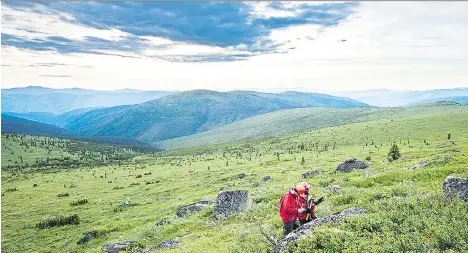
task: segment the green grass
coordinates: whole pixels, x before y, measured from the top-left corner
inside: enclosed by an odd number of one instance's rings
[[[439,106],[440,103],[404,108],[328,108],[324,107],[316,108],[306,108],[288,109],[269,113],[249,118],[197,134],[155,142],[154,144],[161,148],[168,149],[188,148],[192,147],[237,141],[272,136],[276,136],[308,129],[317,129],[328,127],[373,120],[415,116],[429,114],[433,115],[440,114],[445,114],[451,111],[455,112],[460,109],[460,105],[455,105]]]
[[[292,252],[466,252],[468,241],[468,205],[458,199],[451,202],[443,200],[442,182],[448,175],[468,177],[467,163],[468,143],[468,106],[439,105],[428,111],[422,107],[409,115],[332,127],[255,140],[137,156],[127,164],[105,166],[34,172],[26,174],[3,171],[2,177],[2,250],[6,252],[101,252],[100,246],[110,242],[135,241],[139,247],[148,248],[165,240],[177,238],[184,247],[160,250],[156,252],[269,252],[272,248],[262,234],[262,230],[278,237],[282,234],[282,225],[278,213],[278,200],[287,188],[303,181],[300,174],[317,169],[325,171],[306,180],[311,183],[313,196],[322,196],[326,199],[317,209],[318,216],[325,216],[355,205],[368,210],[369,214],[359,217],[351,217],[342,223],[329,224],[318,229],[311,237],[301,240]],[[179,207],[201,200],[213,200],[221,189],[248,189],[254,203],[250,210],[221,221],[212,220],[212,207],[207,207],[200,212],[184,218],[175,218],[175,212]],[[377,174],[366,177],[366,171],[356,171],[349,173],[335,173],[336,165],[353,156],[363,161],[368,156],[372,157],[367,172]],[[77,214],[80,223],[38,230],[36,224],[61,215],[67,217]],[[387,161],[387,154],[393,142],[398,145],[403,158],[393,162]],[[78,245],[86,232],[98,231],[96,239]],[[340,193],[324,191],[328,185],[340,185]],[[80,199],[90,200],[87,204],[74,206],[69,204]],[[426,161],[431,162],[429,166],[411,169],[414,165]],[[262,182],[264,176],[272,176],[273,182]],[[129,207],[119,206],[129,200],[133,205]],[[242,179],[236,178],[241,172],[248,175]],[[170,222],[159,225],[159,221],[165,218]],[[454,144],[446,140],[449,133]],[[67,192],[69,197],[57,197]],[[254,187],[256,181],[263,186]],[[2,163],[5,158],[2,149]],[[302,156],[306,162],[301,165]],[[13,188],[18,191],[6,191]]]

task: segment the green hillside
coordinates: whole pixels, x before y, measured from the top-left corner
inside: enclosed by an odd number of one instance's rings
[[[303,108],[283,110],[253,117],[236,122],[197,134],[166,140],[154,143],[159,147],[165,149],[171,149],[184,148],[222,143],[284,134],[306,129],[317,129],[326,127],[366,121],[378,119],[387,119],[397,117],[406,117],[428,113],[433,114],[446,113],[451,110],[457,110],[457,106],[452,107],[446,106],[441,108],[438,103],[421,106],[415,106],[407,108]]]
[[[347,218],[344,222],[329,223],[316,229],[313,235],[302,240],[288,252],[468,252],[468,204],[459,199],[447,201],[441,187],[446,176],[468,177],[467,163],[468,141],[468,106],[456,105],[439,105],[428,110],[423,106],[407,115],[313,130],[256,140],[144,155],[133,158],[131,164],[106,166],[90,169],[85,167],[51,173],[2,173],[2,252],[102,252],[100,247],[109,243],[129,241],[135,243],[131,253],[141,249],[148,249],[163,241],[173,239],[182,245],[173,249],[157,249],[153,252],[271,252],[273,247],[263,234],[279,238],[282,232],[282,224],[278,215],[278,200],[287,188],[303,180],[300,174],[313,170],[324,171],[306,180],[312,184],[311,195],[326,198],[317,208],[318,217],[323,217],[352,206],[359,206],[367,211],[366,215]],[[248,211],[234,215],[225,220],[213,220],[212,215],[213,206],[204,208],[200,212],[181,218],[174,217],[177,208],[202,200],[214,200],[220,190],[247,189],[252,199],[252,207]],[[336,165],[352,157],[367,161],[369,168],[348,173],[335,173]],[[80,218],[74,224],[42,229],[35,225],[59,215]],[[392,144],[398,144],[402,158],[389,163],[387,154]],[[89,241],[78,244],[86,232],[94,231],[96,236]],[[327,186],[340,185],[340,191],[328,191]],[[270,175],[271,181],[261,180]],[[245,172],[246,178],[237,177]],[[132,204],[120,206],[127,201]]]
[[[305,107],[317,107],[322,106],[343,108],[354,107],[369,107],[368,105],[349,99],[320,94],[310,93],[289,92],[274,94],[245,91],[219,92],[204,90],[196,90],[170,95],[138,105],[114,107],[94,110],[84,113],[63,124],[64,128],[82,135],[97,136],[114,136],[137,139],[144,141],[159,141],[198,133],[250,117],[283,109]]]

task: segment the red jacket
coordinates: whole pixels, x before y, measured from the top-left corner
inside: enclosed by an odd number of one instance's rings
[[[307,201],[309,197],[307,194],[305,197],[306,198],[299,196],[298,197],[299,208],[302,208],[307,209]],[[310,207],[311,211],[311,215],[309,218],[309,220],[315,219],[316,218],[315,209],[315,205],[313,201],[311,199]],[[307,215],[307,212],[302,212],[304,213],[299,213],[298,216],[299,220],[305,220]]]
[[[287,192],[289,193],[287,193],[281,197],[280,204],[280,215],[284,223],[288,222],[293,221],[297,218],[298,214],[299,202],[298,204],[297,198],[298,196],[290,191]]]

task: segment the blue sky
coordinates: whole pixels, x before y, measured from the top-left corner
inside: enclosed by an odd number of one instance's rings
[[[2,87],[37,85],[52,87],[77,87],[103,89],[134,88],[147,89],[174,89],[181,90],[197,88],[220,89],[324,89],[348,89],[350,85],[360,88],[393,88],[387,86],[402,83],[402,87],[413,85],[416,89],[428,84],[435,87],[438,80],[445,80],[445,84],[457,87],[466,85],[466,75],[463,71],[467,66],[467,42],[466,17],[467,5],[458,3],[428,3],[304,2],[37,2],[2,2]],[[396,73],[398,77],[388,80]]]

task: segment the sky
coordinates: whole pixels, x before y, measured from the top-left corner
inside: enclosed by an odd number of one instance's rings
[[[202,89],[221,90],[364,90],[369,89],[416,90],[442,88],[468,87],[468,2],[293,2],[18,2],[1,2],[1,88],[36,86],[56,88],[84,88],[104,90],[126,89],[163,90],[181,90]]]

